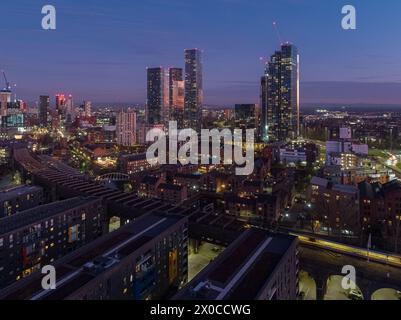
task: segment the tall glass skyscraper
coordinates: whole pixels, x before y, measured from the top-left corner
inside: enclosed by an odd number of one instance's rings
[[[156,68],[147,68],[147,97],[146,112],[147,124],[152,125],[164,123],[165,101],[165,75],[164,70],[161,66]]]
[[[202,70],[201,51],[198,49],[190,49],[185,51],[185,96],[184,119],[184,123],[185,127],[194,129],[199,132],[201,128],[202,115],[203,95],[203,81]]]
[[[47,127],[48,123],[48,114],[50,103],[50,98],[49,96],[41,95],[39,98],[39,122],[41,127]]]
[[[282,141],[297,138],[299,134],[300,125],[299,120],[300,113],[299,102],[299,57],[297,49],[294,45],[288,43],[281,45],[281,51],[277,51],[271,57],[270,61],[266,67],[265,74],[261,79],[261,110],[262,117],[261,126],[262,140],[267,142],[270,141]]]
[[[169,108],[169,120],[177,121],[179,129],[183,127],[183,122],[184,100],[185,84],[183,78],[183,70],[180,68],[170,68],[168,74],[168,88],[169,104],[168,102]]]

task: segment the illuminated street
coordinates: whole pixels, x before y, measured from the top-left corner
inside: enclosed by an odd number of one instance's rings
[[[377,252],[367,251],[366,249],[354,247],[343,244],[322,240],[315,238],[312,241],[309,237],[298,235],[301,242],[308,245],[321,248],[330,250],[348,255],[355,256],[379,262],[386,264],[394,265],[400,267],[401,265],[401,257],[395,254],[389,255]]]
[[[324,284],[325,286],[322,297],[328,300],[343,299],[349,300],[348,292],[341,287],[341,277],[342,269],[346,264],[355,267],[357,278],[357,285],[362,291],[367,289],[369,293],[369,297],[364,297],[367,301],[376,290],[372,288],[382,289],[391,284],[401,283],[401,268],[399,268],[371,261],[367,263],[367,260],[346,255],[331,252],[329,250],[314,248],[305,245],[301,245],[300,250],[300,263],[301,269],[306,270],[316,280],[320,275],[321,279],[321,283],[316,285],[320,290]],[[383,293],[379,292],[375,297],[383,297]],[[384,297],[390,296],[384,290]],[[356,299],[358,294],[354,294]]]

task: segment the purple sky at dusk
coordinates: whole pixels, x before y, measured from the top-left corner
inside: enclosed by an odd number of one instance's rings
[[[401,104],[401,43],[398,39],[398,32],[401,28],[399,16],[401,4],[400,0],[370,1],[356,0],[351,1],[357,10],[357,30],[347,32],[341,28],[341,7],[349,2],[337,0],[205,0],[201,1],[181,0],[108,1],[104,0],[54,0],[48,2],[57,8],[57,31],[45,31],[41,29],[41,9],[44,3],[37,0],[6,0],[2,2],[0,68],[5,69],[10,81],[17,84],[18,97],[33,102],[41,94],[72,93],[77,102],[86,99],[94,102],[145,103],[146,89],[146,66],[184,67],[184,48],[203,48],[205,103],[229,105],[237,103],[259,102],[259,80],[264,68],[259,58],[270,56],[280,45],[272,25],[277,20],[282,38],[292,42],[298,47],[301,57],[301,96],[303,104],[317,103],[322,104]]]

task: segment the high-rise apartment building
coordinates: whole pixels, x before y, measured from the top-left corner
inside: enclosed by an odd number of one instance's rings
[[[156,68],[147,68],[147,93],[146,114],[147,124],[154,125],[164,123],[168,115],[166,111],[168,101],[166,101],[166,82],[164,69],[161,66]]]
[[[185,51],[185,98],[184,117],[184,121],[185,127],[200,131],[201,127],[202,116],[203,94],[203,78],[202,71],[201,50],[197,49],[189,49]]]
[[[7,89],[5,89],[0,91],[0,115],[3,117],[7,116],[7,110],[11,102],[11,99],[12,95],[11,90]]]
[[[84,116],[89,117],[93,116],[92,115],[92,102],[90,101],[85,101],[84,104]]]
[[[299,136],[299,130],[300,126],[299,119],[300,114],[299,87],[299,57],[297,49],[294,45],[287,43],[282,45],[281,50],[272,55],[270,61],[267,65],[264,76],[261,79],[261,99],[262,119],[261,124],[262,140],[267,141],[280,141],[288,139],[293,139]]]
[[[49,96],[42,95],[39,99],[39,120],[40,126],[45,127],[47,127],[48,123],[48,115],[50,103],[50,99]]]
[[[116,128],[117,144],[123,146],[134,146],[136,143],[136,113],[130,109],[126,111],[122,111],[117,115],[116,124]]]
[[[169,109],[169,120],[177,121],[179,129],[183,127],[184,106],[185,92],[185,83],[183,79],[183,70],[180,68],[170,68],[168,74],[168,87]]]
[[[58,113],[59,116],[65,115],[66,109],[66,98],[64,94],[57,94],[55,98],[56,100],[56,109]]]

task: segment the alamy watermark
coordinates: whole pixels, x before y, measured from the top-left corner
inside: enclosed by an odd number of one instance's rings
[[[242,129],[235,129],[233,133],[230,129],[225,129],[221,130],[217,129],[201,129],[200,142],[198,133],[192,129],[177,130],[177,121],[170,121],[169,126],[168,133],[161,129],[155,128],[150,130],[147,134],[146,141],[154,143],[148,148],[146,155],[147,161],[152,165],[175,164],[179,163],[183,165],[194,164],[202,164],[206,165],[213,164],[217,165],[220,164],[229,165],[236,164],[236,175],[250,175],[254,169],[254,145],[255,129],[249,129],[245,130],[245,134],[246,138],[244,143]],[[223,141],[223,151],[224,157],[221,156],[222,150],[222,139]],[[181,147],[178,150],[180,143]]]
[[[41,273],[45,276],[42,278],[41,285],[43,290],[55,290],[56,288],[56,270],[54,266],[50,265],[46,265],[41,269]]]
[[[355,290],[356,288],[356,270],[354,266],[350,265],[344,265],[342,269],[342,275],[344,275],[343,279],[342,280],[341,285],[344,290]]]
[[[341,24],[342,28],[345,30],[355,30],[356,28],[356,8],[352,5],[344,5],[342,9],[342,14],[346,15],[342,18]]]
[[[52,5],[46,5],[44,6],[43,6],[41,11],[42,15],[46,15],[42,18],[41,25],[43,30],[56,30],[56,8]]]
[[[55,6],[47,4],[43,6],[41,12],[43,16],[42,18],[41,25],[43,30],[56,30],[56,10]],[[341,13],[344,15],[341,22],[341,25],[344,30],[356,30],[356,8],[352,5],[349,4],[342,7]]]

